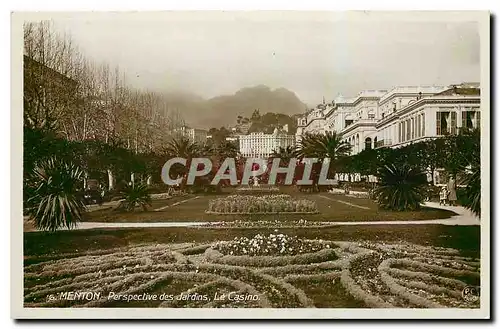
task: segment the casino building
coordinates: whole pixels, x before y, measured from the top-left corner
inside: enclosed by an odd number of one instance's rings
[[[366,149],[386,147],[395,148],[448,134],[457,134],[461,128],[472,129],[480,126],[480,88],[479,83],[462,83],[458,85],[442,86],[402,86],[393,88],[389,90],[371,90],[363,91],[353,98],[345,98],[340,95],[329,104],[325,103],[319,105],[298,119],[298,127],[295,140],[300,141],[302,135],[309,133],[323,133],[329,131],[335,131],[347,142],[352,145],[352,154],[356,154]]]
[[[321,104],[298,119],[298,127],[295,140],[300,141],[302,135],[306,133],[323,133],[329,131],[334,131],[341,135],[343,139],[352,145],[352,153],[356,154],[367,148],[392,147],[400,147],[412,143],[449,134],[456,134],[462,126],[471,129],[480,126],[480,91],[478,83],[463,83],[459,85],[445,86],[414,86],[396,87],[390,90],[371,90],[360,92],[355,98],[346,98],[339,96],[330,104]]]

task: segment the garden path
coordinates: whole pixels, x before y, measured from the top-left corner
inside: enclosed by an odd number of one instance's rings
[[[480,225],[480,220],[465,208],[458,206],[442,206],[434,202],[425,202],[426,206],[454,211],[458,215],[445,219],[422,220],[412,221],[381,221],[359,222],[324,222],[325,226],[352,225],[421,225],[430,224],[453,225],[459,225],[463,226],[474,225]],[[193,227],[211,224],[216,224],[213,222],[132,222],[126,223],[122,222],[118,223],[94,222],[81,222],[76,229],[81,230],[88,229],[111,228],[128,228],[181,227]]]
[[[353,225],[421,225],[430,224],[453,225],[459,225],[463,226],[472,225],[480,225],[480,219],[462,206],[443,206],[436,202],[426,202],[425,206],[436,208],[449,210],[455,212],[457,215],[444,219],[421,220],[411,221],[374,221],[328,222],[321,223],[326,226]],[[193,227],[217,224],[213,222],[114,222],[80,222],[75,229],[82,230],[89,229],[112,228],[148,228],[181,227]],[[332,200],[344,203],[354,207],[365,208],[365,207],[339,200],[330,199]],[[25,225],[24,232],[37,230],[31,225]],[[172,206],[198,198],[198,196],[193,198],[187,199],[171,205]],[[161,210],[167,207],[163,207],[154,210]],[[328,197],[320,196],[329,199]]]

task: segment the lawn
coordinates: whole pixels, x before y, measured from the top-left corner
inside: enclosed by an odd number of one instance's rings
[[[25,278],[24,301],[26,307],[247,307],[295,308],[300,307],[355,308],[378,307],[453,307],[476,308],[480,304],[461,299],[461,292],[465,285],[479,285],[479,227],[432,225],[372,225],[368,226],[343,226],[323,228],[269,229],[161,228],[80,230],[50,233],[24,232]],[[245,248],[243,254],[233,255],[230,247],[219,248],[217,242],[226,247],[228,240],[246,241],[247,248],[276,242],[277,236],[281,242],[294,241],[293,246],[310,246],[303,251],[288,249],[290,256],[284,256],[277,252],[269,256],[245,256]],[[90,291],[99,295],[95,299],[88,300],[57,298],[66,291]],[[244,299],[216,299],[220,296],[240,296]],[[116,300],[109,296],[125,296]]]
[[[24,253],[26,257],[40,256],[49,257],[69,253],[84,253],[88,251],[124,247],[137,244],[198,242],[207,243],[220,240],[229,240],[239,236],[250,237],[258,233],[266,234],[274,232],[274,229],[214,228],[129,228],[125,229],[104,229],[61,231],[52,233],[36,232],[24,232]],[[379,225],[375,224],[367,226],[356,226],[351,225],[321,228],[308,228],[280,229],[281,232],[307,238],[354,241],[384,241],[397,243],[403,241],[411,243],[458,249],[469,252],[479,252],[480,240],[480,226],[416,225]]]
[[[208,204],[211,199],[228,195],[188,195],[167,200],[157,200],[153,201],[151,209],[145,212],[140,210],[129,213],[118,212],[111,209],[106,209],[90,212],[85,215],[84,221],[95,222],[186,222],[255,221],[268,221],[293,222],[301,220],[306,220],[312,222],[375,221],[395,221],[438,219],[450,218],[456,214],[451,211],[424,207],[419,211],[397,212],[380,210],[373,200],[336,195],[326,193],[314,194],[303,194],[295,192],[288,192],[293,198],[313,200],[317,203],[319,214],[280,214],[258,215],[217,215],[204,213],[208,208]]]

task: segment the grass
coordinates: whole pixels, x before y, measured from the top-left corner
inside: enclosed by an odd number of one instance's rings
[[[345,221],[395,221],[441,219],[452,217],[455,213],[447,210],[424,207],[421,211],[397,212],[380,210],[373,200],[336,195],[326,193],[316,194],[302,194],[295,192],[287,191],[294,198],[303,198],[315,201],[318,206],[319,214],[280,214],[258,215],[239,215],[235,214],[225,215],[205,214],[210,200],[221,196],[215,195],[199,195],[196,200],[192,194],[167,200],[154,200],[150,211],[140,211],[125,213],[107,209],[90,212],[85,215],[84,221],[95,222],[180,222],[191,221],[195,222],[202,221],[212,222],[225,221],[256,221],[260,220],[271,221],[296,221],[303,219],[310,221],[340,222]],[[159,211],[153,210],[168,206],[168,207]],[[187,201],[183,203],[175,204],[180,201]],[[351,206],[356,205],[367,209]]]
[[[64,257],[58,255],[69,253],[83,253],[95,250],[122,247],[138,244],[159,243],[204,242],[211,242],[219,240],[229,240],[240,236],[253,237],[256,233],[265,234],[273,233],[274,229],[246,229],[185,228],[135,228],[131,229],[105,229],[62,231],[52,233],[36,232],[24,232],[24,257],[41,256],[48,259]],[[314,238],[345,241],[372,241],[403,242],[453,248],[477,255],[479,254],[480,240],[480,226],[420,225],[379,225],[355,226],[349,225],[324,228],[308,228],[280,229],[280,232],[304,238]]]

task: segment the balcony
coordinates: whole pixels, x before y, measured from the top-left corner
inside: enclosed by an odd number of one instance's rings
[[[390,139],[384,139],[386,140],[382,140],[375,142],[375,147],[374,147],[375,149],[378,148],[390,146],[392,145],[392,140]]]

